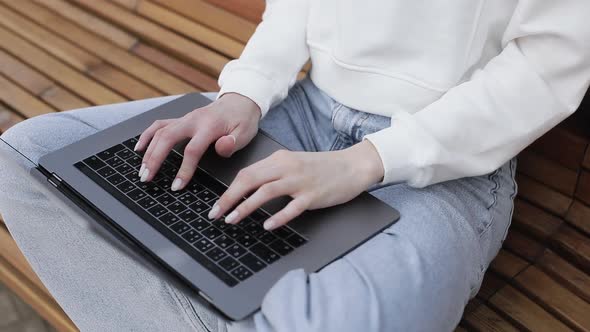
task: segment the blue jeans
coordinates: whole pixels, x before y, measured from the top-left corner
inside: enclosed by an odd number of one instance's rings
[[[0,211],[16,241],[43,282],[79,328],[85,331],[191,331],[411,331],[451,331],[460,320],[464,306],[478,291],[485,270],[500,248],[510,223],[516,187],[514,179],[516,160],[511,160],[490,174],[450,181],[419,189],[402,184],[373,188],[370,194],[401,211],[401,220],[319,272],[306,275],[303,270],[293,270],[280,279],[266,295],[260,311],[242,322],[227,322],[213,314],[198,301],[196,295],[168,274],[146,262],[141,255],[126,248],[97,228],[94,221],[70,208],[23,172],[21,167],[13,166],[4,158],[0,176]],[[354,110],[336,102],[315,87],[309,79],[292,87],[287,99],[272,109],[262,121],[261,127],[277,140],[292,150],[319,151],[341,149],[357,143],[367,134],[389,126],[391,119]],[[33,159],[177,97],[165,97],[77,110],[42,116],[20,123],[2,136]]]

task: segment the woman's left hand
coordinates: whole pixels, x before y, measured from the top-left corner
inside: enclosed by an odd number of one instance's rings
[[[293,199],[281,210],[265,221],[264,228],[270,230],[284,225],[305,211],[333,206],[349,201],[382,179],[384,173],[381,160],[376,150],[369,141],[365,140],[345,150],[324,152],[296,152],[281,150],[264,159],[241,170],[227,190],[219,199],[209,213],[209,218],[216,220],[247,195],[253,193],[224,218],[227,223],[235,224],[272,199],[283,196],[289,196]]]

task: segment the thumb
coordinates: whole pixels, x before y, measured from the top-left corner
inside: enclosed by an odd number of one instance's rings
[[[244,136],[241,131],[239,126],[227,135],[221,137],[217,140],[215,145],[215,149],[218,154],[223,157],[230,157],[234,153],[244,147],[249,141]]]

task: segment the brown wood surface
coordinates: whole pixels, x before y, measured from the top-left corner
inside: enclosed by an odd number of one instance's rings
[[[0,134],[25,119],[41,114],[116,102],[197,91],[218,91],[217,76],[226,63],[239,55],[255,28],[264,8],[264,0],[0,0]],[[519,192],[515,205],[512,227],[496,259],[491,263],[477,296],[468,303],[462,323],[456,331],[589,331],[590,276],[590,128],[587,124],[590,117],[590,103],[585,101],[586,108],[543,136],[519,155],[518,178]],[[75,327],[47,292],[4,228],[0,225],[0,280],[9,286],[60,331],[74,331]]]

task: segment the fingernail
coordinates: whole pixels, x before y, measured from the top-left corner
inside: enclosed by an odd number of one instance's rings
[[[217,216],[220,210],[220,208],[216,201],[212,208],[209,212],[208,217],[210,219],[215,219],[219,216]]]
[[[182,184],[182,179],[178,178],[176,178],[173,182],[171,186],[171,190],[173,191],[177,191],[181,188]]]
[[[137,151],[138,149],[139,144],[140,146],[140,142],[138,141],[135,146],[134,149],[134,151]]]
[[[144,163],[143,162],[138,173],[138,176],[141,177],[142,177],[144,170],[145,172],[146,164]]]
[[[230,214],[226,216],[225,221],[227,223],[231,223],[238,217],[239,213],[239,212],[235,210],[230,213]]]
[[[233,135],[227,135],[232,138],[234,142],[235,145],[236,143],[236,137]]]
[[[276,226],[276,222],[274,220],[270,219],[269,219],[265,221],[263,225],[263,228],[268,231],[268,230],[272,230]]]
[[[148,177],[150,172],[149,169],[145,168],[144,172],[143,173],[140,178],[141,183],[142,182],[146,182],[146,181]]]

